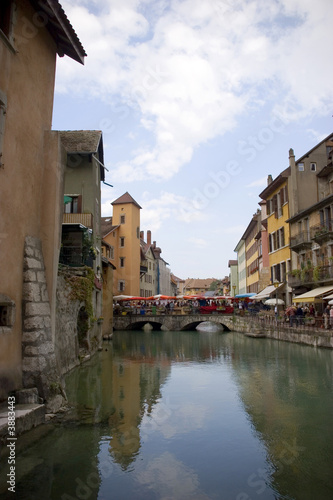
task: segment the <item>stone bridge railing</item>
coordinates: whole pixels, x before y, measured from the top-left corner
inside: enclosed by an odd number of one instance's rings
[[[194,314],[186,315],[182,314],[156,315],[140,315],[133,314],[129,315],[124,315],[114,316],[113,323],[114,330],[119,330],[138,329],[142,328],[145,324],[150,323],[154,328],[168,330],[177,331],[194,329],[199,323],[210,321],[222,325],[227,330],[233,330],[233,315],[203,314]]]

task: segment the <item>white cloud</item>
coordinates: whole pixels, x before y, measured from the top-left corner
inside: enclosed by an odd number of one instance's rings
[[[246,228],[246,226],[242,225],[235,225],[235,226],[224,228],[223,227],[223,232],[227,234],[243,234]]]
[[[193,244],[196,247],[200,249],[202,248],[206,248],[208,245],[209,244],[207,240],[201,238],[197,238],[191,237],[193,238],[189,238],[189,242]]]
[[[324,115],[333,103],[331,85],[333,69],[327,58],[327,41],[330,37],[333,12],[333,3],[327,0],[280,0],[268,3],[263,0],[251,0],[247,2],[223,2],[215,0],[173,0],[169,2],[152,0],[124,0],[120,3],[113,0],[105,0],[102,4],[85,0],[63,1],[67,15],[74,26],[88,54],[86,66],[81,68],[66,57],[58,63],[57,92],[75,92],[104,99],[108,103],[120,102],[140,113],[141,127],[149,132],[149,143],[139,151],[132,151],[127,162],[118,164],[114,173],[115,181],[155,179],[166,180],[172,177],[191,160],[194,150],[203,143],[232,129],[241,115],[249,108],[261,106],[275,96],[278,104],[272,105],[272,113],[283,118],[285,123],[314,115]]]
[[[177,195],[173,193],[162,192],[159,198],[150,199],[148,198],[144,201],[144,205],[141,214],[141,227],[153,230],[159,229],[164,221],[168,219],[185,222],[186,223],[197,222],[204,219],[205,215],[193,207],[189,199],[183,196]]]
[[[201,500],[207,500],[208,496],[200,490],[200,485],[198,477],[194,470],[186,466],[183,462],[179,460],[172,454],[168,452],[164,453],[150,460],[146,466],[139,464],[136,468],[135,476],[138,483],[145,486],[158,498],[165,500],[179,498],[186,500],[194,499]]]
[[[164,222],[169,219],[173,221],[181,221],[186,223],[197,222],[205,219],[205,214],[200,211],[195,209],[190,199],[186,198],[186,197],[167,192],[161,192],[159,198],[151,198],[150,192],[144,192],[142,196],[142,209],[140,215],[140,224],[142,228],[149,229],[153,231],[159,229]],[[112,212],[112,208],[111,203],[115,198],[103,200],[101,207],[102,216],[109,216]]]
[[[267,183],[267,176],[266,176],[249,183],[251,184],[246,185],[247,188],[258,187],[265,187]]]

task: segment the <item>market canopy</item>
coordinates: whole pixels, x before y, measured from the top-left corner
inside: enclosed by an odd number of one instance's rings
[[[115,297],[114,295],[113,300],[131,300],[132,298],[132,296],[122,295],[118,295],[116,296]]]
[[[261,291],[252,297],[253,300],[258,300],[258,301],[262,300],[267,299],[271,296],[272,293],[277,291],[283,284],[284,283],[280,284],[280,282],[276,288],[274,285],[270,285],[265,288]]]
[[[237,298],[253,298],[253,296],[257,295],[254,293],[246,293],[244,294],[239,294],[234,297]]]
[[[328,285],[330,286],[325,286],[316,288],[298,296],[293,298],[293,302],[300,302],[304,303],[311,302],[315,302],[319,303],[322,302],[323,298],[329,298],[327,297],[322,297],[326,294],[332,291],[333,291],[333,285]]]

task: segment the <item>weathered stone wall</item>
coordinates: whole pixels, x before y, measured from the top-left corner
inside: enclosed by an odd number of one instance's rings
[[[63,403],[62,388],[56,360],[55,350],[52,335],[51,325],[50,306],[46,284],[45,270],[41,243],[40,239],[29,236],[25,238],[22,307],[22,382],[24,388],[37,387],[39,395],[53,410],[58,409]]]
[[[61,374],[63,374],[69,371],[74,367],[78,365],[80,361],[79,356],[79,347],[77,329],[77,319],[79,310],[82,304],[78,300],[74,301],[69,299],[70,289],[63,275],[59,274],[57,283],[56,304],[56,330],[55,345],[58,364]]]
[[[93,287],[91,299],[86,298],[84,292],[80,292],[81,280],[89,280],[86,269],[82,268],[63,268],[58,274],[56,301],[56,327],[55,346],[57,359],[60,373],[63,375],[79,364],[83,360],[95,353],[101,344],[102,338],[102,324],[97,322],[96,299],[95,294],[99,292]],[[83,319],[86,314],[87,331],[83,336],[79,331],[80,311],[83,311]],[[94,319],[88,316],[89,306],[92,307],[92,315]],[[81,299],[75,298],[81,295]]]

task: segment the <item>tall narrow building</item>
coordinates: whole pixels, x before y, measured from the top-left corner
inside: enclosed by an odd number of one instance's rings
[[[112,202],[113,209],[113,213],[112,217],[104,217],[102,220],[102,234],[104,241],[111,246],[111,257],[116,269],[114,271],[114,281],[113,294],[116,296],[120,294],[122,295],[139,296],[140,292],[140,213],[141,207],[128,192],[127,192],[120,197]]]

